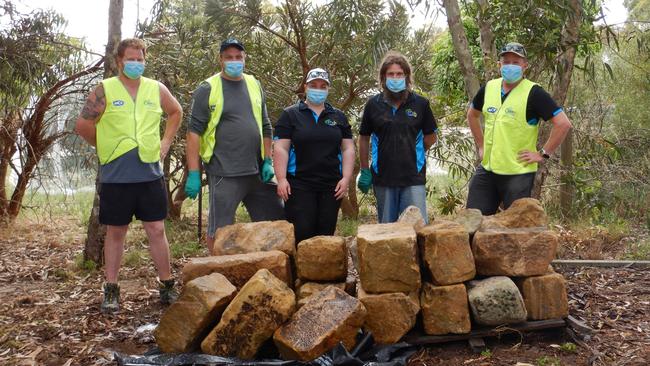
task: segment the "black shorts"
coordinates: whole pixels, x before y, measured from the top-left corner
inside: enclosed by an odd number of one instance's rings
[[[158,221],[165,219],[167,215],[168,205],[166,190],[164,183],[164,178],[153,181],[138,183],[102,183],[100,194],[100,204],[99,219],[100,223],[105,225],[120,226],[127,225],[131,222],[134,215],[139,220],[147,222]]]
[[[469,189],[467,203],[467,208],[475,208],[481,210],[483,215],[492,215],[496,213],[502,202],[505,210],[516,200],[521,198],[530,197],[536,173],[527,173],[515,175],[500,175],[487,170],[479,165],[476,170],[469,183]]]

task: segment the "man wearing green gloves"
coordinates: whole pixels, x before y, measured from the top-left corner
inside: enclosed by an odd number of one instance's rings
[[[209,219],[207,235],[207,247],[212,252],[216,229],[234,223],[234,218],[238,205],[243,202],[253,221],[278,220],[284,217],[282,203],[275,193],[275,187],[270,184],[274,176],[271,155],[272,127],[267,114],[264,94],[259,82],[251,75],[243,73],[246,55],[244,47],[237,39],[227,39],[220,45],[220,63],[222,72],[216,74],[201,83],[194,93],[187,137],[186,151],[189,174],[185,188],[186,193],[191,199],[197,196],[201,186],[201,178],[199,168],[199,156],[202,161],[208,177],[209,191]]]

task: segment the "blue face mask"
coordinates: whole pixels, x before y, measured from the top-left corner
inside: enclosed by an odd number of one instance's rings
[[[133,79],[137,79],[141,77],[144,71],[145,67],[144,63],[136,61],[125,61],[124,63],[123,72],[128,78]]]
[[[386,81],[386,87],[391,91],[395,93],[401,92],[402,91],[406,89],[406,83],[405,78],[387,78]]]
[[[523,74],[523,70],[521,66],[512,64],[511,64],[501,66],[501,74],[505,82],[510,84],[514,83],[518,81],[522,78]]]
[[[328,90],[324,89],[317,89],[307,88],[306,91],[306,97],[309,102],[316,105],[320,105],[324,103],[326,101],[328,94]]]
[[[244,67],[244,62],[242,61],[226,61],[224,62],[225,68],[224,72],[225,71],[228,76],[235,78],[239,77],[242,75]]]

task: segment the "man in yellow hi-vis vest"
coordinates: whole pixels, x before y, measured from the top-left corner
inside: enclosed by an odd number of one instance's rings
[[[202,82],[194,93],[188,129],[186,151],[189,175],[184,189],[189,198],[197,197],[201,184],[199,165],[201,160],[208,176],[209,192],[209,214],[207,236],[208,250],[213,251],[215,232],[219,228],[233,223],[237,207],[243,202],[253,221],[276,220],[284,218],[282,203],[275,193],[275,187],[269,184],[274,176],[271,157],[272,127],[266,111],[264,94],[258,81],[251,75],[243,73],[246,54],[242,43],[233,38],[223,41],[220,47],[220,65],[222,71]]]
[[[565,113],[542,87],[523,77],[528,65],[526,49],[520,44],[513,42],[504,46],[499,53],[499,62],[502,78],[491,80],[477,92],[467,113],[468,123],[476,144],[481,162],[470,181],[467,207],[480,209],[483,215],[493,215],[502,203],[506,209],[517,199],[530,196],[538,163],[548,159],[563,141],[572,125]],[[550,136],[541,150],[537,151],[538,128],[540,120],[550,121],[553,125]],[[480,116],[484,117],[485,131],[481,131]]]
[[[149,249],[160,280],[160,302],[166,305],[176,300],[177,295],[171,273],[169,248],[163,224],[167,214],[167,195],[160,160],[165,158],[180,124],[183,109],[166,87],[157,81],[143,77],[146,49],[142,39],[125,39],[118,44],[116,59],[120,75],[104,80],[92,90],[76,123],[76,131],[83,139],[96,148],[100,164],[100,203],[99,222],[107,226],[104,248],[105,270],[104,299],[101,305],[102,312],[113,313],[119,311],[119,288],[117,281],[128,226],[134,216],[141,220],[149,241]],[[163,112],[167,115],[164,137],[160,138],[160,125]]]

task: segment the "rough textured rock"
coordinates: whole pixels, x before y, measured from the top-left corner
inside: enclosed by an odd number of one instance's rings
[[[356,334],[365,321],[366,309],[358,299],[350,296],[342,290],[332,285],[314,296],[292,316],[290,320],[275,332],[274,341],[283,359],[287,359],[308,361],[316,358],[336,346],[339,342],[343,342],[346,349],[352,350],[356,343]]]
[[[426,225],[425,221],[419,208],[415,206],[408,206],[400,215],[396,222],[409,224],[413,226],[415,230],[417,230]]]
[[[538,228],[536,229],[498,229],[477,232],[474,236],[472,244],[472,250],[475,261],[477,274],[487,276],[503,275],[508,276],[520,276],[525,277],[546,274],[551,261],[555,258],[558,245],[558,234],[548,230]]]
[[[288,284],[292,284],[292,276],[290,259],[288,255],[280,251],[274,251],[207,257],[193,258],[183,267],[182,272],[183,283],[186,283],[195,278],[215,272],[223,274],[230,282],[238,288],[240,288],[260,269],[267,269],[276,277]]]
[[[360,278],[361,285],[367,293],[413,292],[419,289],[421,281],[417,253],[417,247],[415,231],[411,225],[400,223],[392,223],[388,224],[361,225],[358,229],[357,243],[358,247]]]
[[[362,287],[359,287],[358,298],[364,305],[367,311],[364,329],[371,332],[376,342],[385,344],[396,343],[409,331],[413,328],[416,322],[417,315],[420,309],[418,292],[414,292],[408,295],[403,293],[367,294]]]
[[[525,278],[518,281],[518,284],[521,291],[528,314],[528,319],[537,320],[564,318],[568,316],[568,300],[565,280],[561,274],[555,273],[545,275]]]
[[[450,333],[459,334],[469,333],[471,330],[471,323],[468,304],[466,288],[464,284],[459,284],[447,286],[435,286],[426,282],[423,286],[420,298],[422,310],[422,315],[425,333],[432,335],[441,335]]]
[[[259,348],[295,311],[295,296],[292,290],[285,283],[274,276],[267,269],[261,269],[246,283],[224,311],[218,324],[201,343],[201,349],[205,353],[223,356],[235,356],[242,359],[253,359]]]
[[[476,324],[492,326],[522,322],[526,320],[527,314],[523,299],[516,285],[510,278],[502,276],[485,278],[484,280],[476,280],[468,282],[468,301]]]
[[[226,307],[235,295],[236,289],[222,274],[214,273],[185,283],[183,291],[178,300],[169,307],[163,314],[159,324],[154,332],[154,336],[159,347],[164,353],[176,353],[189,352],[197,348],[203,338],[215,324]]]
[[[285,220],[280,220],[276,221],[265,221],[235,224],[219,228],[216,232],[215,241],[212,255],[223,255],[249,253],[263,251],[279,250],[290,256],[295,255],[295,241],[293,225]]]
[[[347,274],[345,282],[346,286],[345,291],[352,296],[356,297],[359,280],[359,275],[357,267],[358,264],[355,264],[356,248],[356,238],[354,241],[354,248],[350,247],[351,242],[346,240],[347,254]]]
[[[523,198],[514,201],[510,207],[504,211],[494,215],[484,217],[479,230],[484,230],[492,228],[519,228],[546,227],[548,224],[548,218],[541,204],[538,200],[531,198]]]
[[[310,297],[318,293],[328,287],[333,286],[338,288],[342,290],[346,289],[346,283],[325,283],[307,282],[300,284],[296,291],[297,303],[298,308],[302,307],[308,300],[309,302]]]
[[[297,274],[299,278],[312,281],[340,281],[345,280],[347,273],[347,256],[348,254],[344,238],[335,236],[317,236],[301,241],[298,245],[295,259],[296,261]]]
[[[469,235],[473,235],[480,228],[483,218],[481,211],[478,209],[461,209],[455,216],[452,221],[456,222],[464,226]]]
[[[455,222],[447,221],[434,221],[433,223],[422,228],[417,232],[419,248],[424,264],[430,273],[432,278],[432,282],[437,285],[449,285],[463,282],[474,278],[476,273],[474,259],[469,241],[469,235],[463,226]]]

